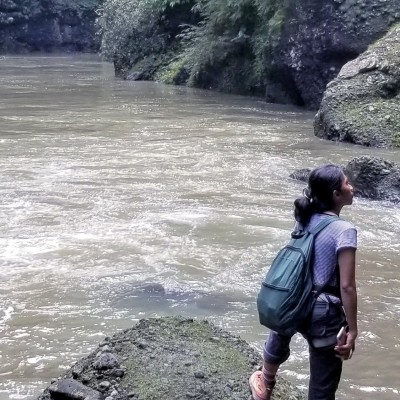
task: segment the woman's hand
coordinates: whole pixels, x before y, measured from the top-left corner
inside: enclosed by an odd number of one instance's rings
[[[334,350],[338,353],[337,356],[343,360],[347,360],[351,358],[353,353],[355,349],[355,341],[358,335],[357,331],[348,331],[346,334],[346,342],[343,344],[339,345],[339,344],[335,346]]]

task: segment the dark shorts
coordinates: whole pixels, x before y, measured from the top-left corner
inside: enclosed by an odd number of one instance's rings
[[[345,323],[345,317],[342,307],[338,304],[330,303],[323,301],[318,301],[314,306],[310,327],[301,333],[307,340],[309,344],[310,362],[309,400],[334,400],[336,391],[339,383],[342,369],[342,361],[336,355],[334,348],[336,344],[336,336],[340,329]],[[269,337],[264,346],[264,360],[273,364],[280,364],[287,360],[290,354],[290,345],[291,337],[283,336],[275,332],[271,331]]]

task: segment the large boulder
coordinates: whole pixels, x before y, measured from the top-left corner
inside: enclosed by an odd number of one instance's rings
[[[314,131],[317,136],[331,140],[344,141],[368,146],[383,147],[400,147],[400,120],[398,116],[400,112],[400,24],[397,24],[381,39],[376,42],[364,53],[359,57],[343,66],[337,78],[332,81],[328,86],[318,112],[315,118]]]
[[[385,200],[400,203],[400,167],[396,164],[380,158],[365,156],[362,157],[358,157],[350,161],[346,166],[344,170],[350,181],[354,187],[355,194],[362,197],[377,200]]]
[[[268,79],[273,82],[274,89],[267,93],[267,99],[273,101],[278,100],[282,97],[282,93],[291,93],[292,100],[299,99],[307,108],[318,109],[326,86],[338,73],[341,67],[347,62],[355,58],[366,50],[368,46],[387,32],[394,22],[400,21],[400,12],[398,0],[370,0],[366,1],[344,0],[332,0],[328,1],[314,0],[302,0],[291,2],[284,20],[280,41],[273,56],[273,67]]]
[[[102,400],[103,398],[102,393],[96,390],[94,390],[76,380],[69,378],[71,379],[62,379],[53,383],[53,384],[49,386],[48,391],[51,398],[68,400],[66,399],[77,400]]]
[[[220,329],[205,321],[197,321],[175,317],[141,320],[137,325],[104,340],[95,351],[81,360],[63,377],[54,381],[37,400],[98,400],[102,399],[117,400],[154,400],[191,399],[214,400],[222,399],[245,400],[249,399],[248,378],[262,361],[261,356],[243,340]],[[291,384],[282,378],[278,379],[273,399],[305,399],[304,395]]]

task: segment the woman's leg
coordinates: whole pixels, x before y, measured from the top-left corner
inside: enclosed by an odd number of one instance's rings
[[[264,379],[267,383],[275,382],[275,376],[280,365],[288,359],[290,354],[290,345],[291,337],[284,336],[277,333],[273,331],[271,331],[267,341],[265,342],[263,351],[264,361],[262,370]]]
[[[291,337],[284,336],[277,333],[271,330],[267,341],[265,342],[263,350],[264,361],[273,364],[281,364],[286,361],[289,357],[290,353],[290,345]]]
[[[268,362],[264,360],[263,365],[261,372],[262,374],[262,378],[266,391],[266,395],[265,400],[270,400],[272,395],[272,392],[274,388],[276,381],[276,374],[279,368],[280,364],[273,364]]]
[[[255,400],[270,400],[275,383],[276,374],[280,364],[287,360],[290,354],[290,350],[289,346],[291,338],[277,334],[276,332],[271,331],[268,339],[265,343],[263,352],[264,358],[263,366],[261,371],[257,371],[251,376],[249,381],[252,395]]]
[[[334,348],[336,341],[336,336],[340,329],[345,323],[345,318],[343,310],[340,304],[317,302],[314,308],[310,328],[309,346],[310,360],[310,365],[309,400],[334,400],[341,376],[343,361],[337,357]],[[315,348],[321,345],[324,340],[326,344],[321,348]]]
[[[343,362],[340,358],[336,357],[336,354],[333,348],[323,349],[316,349],[310,346],[310,374],[309,391],[308,400],[335,400],[335,394],[338,387],[341,375]]]

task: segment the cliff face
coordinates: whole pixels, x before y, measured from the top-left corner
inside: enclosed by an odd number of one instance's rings
[[[317,109],[319,105],[326,86],[338,73],[345,63],[355,58],[366,50],[368,46],[387,32],[392,24],[400,20],[400,4],[398,0],[324,0],[300,0],[292,3],[284,22],[280,41],[275,50],[273,65],[268,78],[274,81],[274,90],[269,92],[267,84],[267,99],[278,102],[283,93],[294,89],[304,105],[312,109]]]
[[[70,2],[66,0],[59,1],[55,0],[0,0],[0,53],[20,53],[38,51],[48,52],[53,51],[85,51],[89,52],[98,50],[98,44],[96,39],[94,23],[96,17],[95,10],[99,5],[100,0],[82,0]]]

